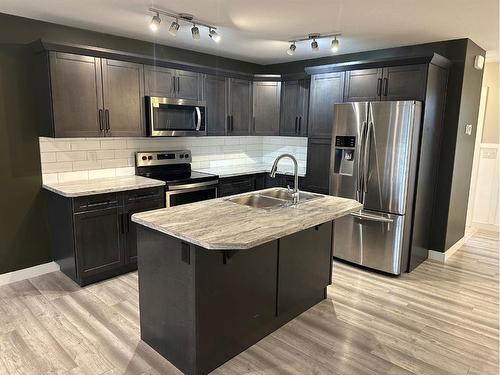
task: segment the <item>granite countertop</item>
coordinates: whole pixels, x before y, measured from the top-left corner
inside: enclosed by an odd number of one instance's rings
[[[219,167],[201,168],[195,168],[196,171],[218,175],[220,178],[224,178],[237,176],[254,174],[263,173],[269,173],[271,169],[272,165],[264,164],[249,164],[245,165],[240,165]],[[282,166],[278,166],[278,174],[294,175],[293,167],[291,167],[280,165]],[[299,176],[304,177],[305,175],[305,170],[299,168]]]
[[[125,176],[105,178],[84,180],[72,181],[49,184],[43,184],[42,187],[48,190],[66,197],[74,197],[92,195],[105,193],[116,192],[139,189],[143,188],[164,186],[166,182],[139,176],[131,175],[129,176]]]
[[[136,214],[132,215],[132,221],[147,227],[207,249],[217,250],[232,249],[236,250],[252,248],[265,243],[338,218],[361,209],[362,205],[355,200],[323,195],[322,197],[302,202],[295,206],[273,208],[268,210],[251,207],[228,201],[228,197],[209,200]]]

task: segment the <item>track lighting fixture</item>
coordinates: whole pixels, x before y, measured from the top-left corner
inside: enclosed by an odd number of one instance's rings
[[[173,36],[176,36],[178,29],[179,31],[180,26],[178,22],[178,19],[175,19],[171,24],[168,32]]]
[[[318,52],[319,50],[318,41],[317,43],[316,39],[312,39],[314,40],[311,43],[311,48],[313,52]]]
[[[191,29],[192,37],[195,40],[199,40],[200,38],[200,34],[199,29],[194,23],[193,26]]]
[[[296,43],[304,41],[311,41],[310,45],[313,52],[318,52],[319,48],[318,39],[334,37],[331,43],[331,48],[332,52],[337,52],[339,48],[339,41],[337,38],[342,34],[338,33],[333,33],[325,34],[313,33],[303,37],[295,38],[289,41],[291,44],[287,51],[287,55],[294,55],[296,48]]]
[[[211,37],[214,42],[219,42],[221,38],[220,36],[215,29],[210,29],[209,32],[210,39]]]
[[[168,31],[172,36],[176,36],[180,28],[180,22],[188,23],[192,25],[191,30],[192,37],[195,41],[201,38],[199,26],[207,27],[209,36],[214,42],[219,42],[221,38],[220,34],[217,31],[215,26],[206,23],[195,18],[193,15],[185,13],[176,13],[156,8],[149,8],[149,11],[154,14],[150,24],[150,29],[154,32],[158,31],[161,23],[160,15],[174,18],[174,21],[171,23]]]
[[[339,48],[339,41],[337,40],[337,36],[334,36],[334,38],[331,43],[331,51],[333,52],[337,52]]]
[[[161,21],[161,19],[158,12],[152,18],[151,22],[150,23],[150,27],[151,31],[155,32],[158,31]]]

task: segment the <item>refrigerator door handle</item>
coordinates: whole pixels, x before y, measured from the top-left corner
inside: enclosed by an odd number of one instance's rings
[[[362,175],[363,168],[364,150],[365,143],[364,141],[366,133],[367,122],[363,121],[362,123],[360,141],[359,156],[357,166],[357,189],[358,201],[362,204],[362,195],[361,193],[363,189],[363,179],[364,171]]]
[[[370,146],[371,135],[373,131],[373,123],[371,120],[368,124],[363,150],[363,193],[367,194],[367,185],[369,168]]]
[[[373,215],[369,215],[360,213],[350,213],[350,215],[354,217],[359,219],[373,221],[387,223],[393,223],[394,220],[389,218],[382,217]]]

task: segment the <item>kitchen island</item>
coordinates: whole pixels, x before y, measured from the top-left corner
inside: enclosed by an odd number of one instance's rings
[[[146,212],[133,215],[132,221],[137,223],[141,338],[178,368],[187,374],[206,374],[272,332],[326,297],[326,288],[331,282],[333,226],[336,219],[362,208],[358,201],[336,197],[304,193],[304,200],[295,205],[283,204],[266,209],[251,207],[255,204],[262,205],[272,202],[266,194],[286,194],[286,189],[268,189],[261,191]]]

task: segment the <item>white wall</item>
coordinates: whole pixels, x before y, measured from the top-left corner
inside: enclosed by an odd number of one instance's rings
[[[499,114],[499,98],[498,94],[499,84],[499,72],[500,66],[498,62],[485,63],[485,69],[478,122],[471,186],[469,198],[469,207],[467,221],[468,226],[495,229],[499,229],[500,193],[500,175]]]
[[[189,149],[192,153],[192,169],[200,169],[255,165],[260,164],[271,165],[276,155],[287,152],[295,155],[298,160],[301,172],[305,173],[307,152],[307,137],[269,137],[246,136],[244,137],[193,137],[171,138],[114,138],[110,139],[96,138],[51,138],[39,137],[41,159],[42,177],[44,183],[51,183],[134,174],[134,155],[135,151]],[[288,161],[283,161],[283,167],[287,167]]]

